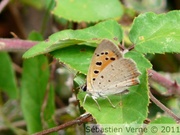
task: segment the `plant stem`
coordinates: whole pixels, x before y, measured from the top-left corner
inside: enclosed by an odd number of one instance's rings
[[[175,119],[175,120],[179,125],[180,121],[180,118],[176,115],[169,109],[165,106],[153,96],[151,92],[149,92],[149,94],[151,101],[152,101],[165,112],[169,115],[174,119]]]
[[[59,131],[60,130],[76,124],[81,124],[85,122],[89,122],[93,120],[92,116],[90,115],[92,114],[87,113],[83,115],[82,115],[78,118],[69,122],[63,124],[56,127],[51,128],[34,134],[32,135],[45,135],[50,133]]]
[[[148,70],[148,74],[150,75],[150,79],[151,79],[156,82],[163,86],[164,87],[168,89],[168,93],[171,94],[180,95],[180,86],[175,80],[174,82],[169,79],[165,78],[165,77],[158,73],[153,70]]]
[[[10,39],[0,38],[0,51],[16,52],[24,52],[26,51],[33,46],[39,42],[26,40],[16,39]]]

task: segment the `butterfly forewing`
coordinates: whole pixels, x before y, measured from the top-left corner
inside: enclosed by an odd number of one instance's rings
[[[100,73],[102,71],[111,63],[116,60],[122,57],[122,55],[119,50],[118,47],[111,42],[107,40],[104,40],[100,43],[102,44],[99,44],[94,53],[91,64],[89,65],[91,65],[88,72],[87,79],[87,87],[89,91],[93,91],[94,89],[94,85],[93,85],[96,80],[97,77]]]

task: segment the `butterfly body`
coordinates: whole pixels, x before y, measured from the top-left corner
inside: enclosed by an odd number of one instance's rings
[[[135,62],[133,60],[126,58],[124,58],[118,47],[110,41],[108,40],[103,40],[98,46],[95,51],[91,62],[87,76],[87,93],[84,99],[84,103],[87,97],[87,96],[91,96],[96,103],[100,110],[100,107],[96,99],[100,97],[102,97],[107,98],[111,105],[114,107],[114,105],[113,105],[107,95],[111,95],[120,93],[124,91],[130,86],[138,84],[139,82],[138,75],[139,77],[140,73],[137,69]]]

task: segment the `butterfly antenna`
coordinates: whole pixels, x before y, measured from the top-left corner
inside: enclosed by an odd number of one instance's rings
[[[134,44],[128,48],[129,51],[133,50],[135,46],[135,44]]]
[[[124,41],[125,40],[122,40],[122,44],[120,44],[117,46],[121,49],[120,50],[124,51],[125,50]]]

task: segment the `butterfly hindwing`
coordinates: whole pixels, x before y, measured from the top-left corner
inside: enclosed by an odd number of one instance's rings
[[[105,94],[105,95],[116,94],[116,93],[120,93],[125,90],[130,86],[135,85],[139,83],[138,77],[140,74],[140,73],[137,69],[136,64],[130,59],[125,58],[121,58],[109,64],[97,77],[95,82],[94,83],[94,90],[95,88],[97,92],[103,91],[101,92]]]

